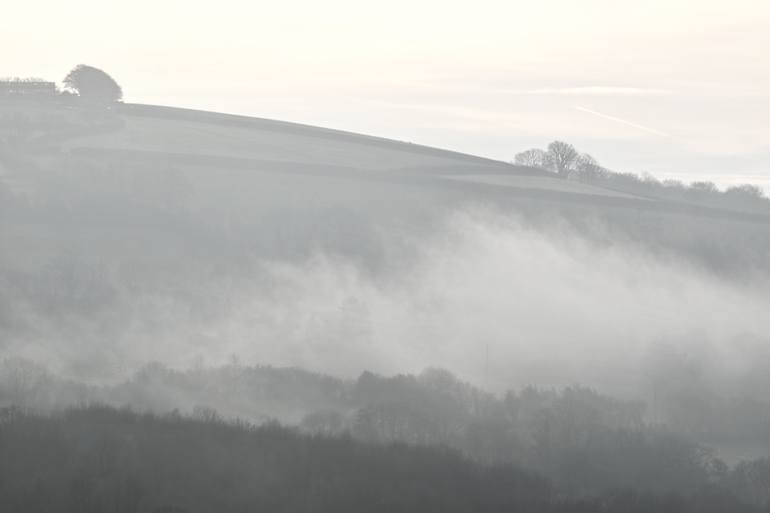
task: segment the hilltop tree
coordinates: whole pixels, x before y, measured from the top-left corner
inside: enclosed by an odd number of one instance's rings
[[[593,170],[599,167],[599,165],[595,158],[589,154],[583,153],[578,156],[575,160],[574,165],[575,170],[582,172],[588,172]]]
[[[522,152],[515,155],[514,159],[514,163],[518,165],[532,167],[541,168],[545,167],[547,154],[541,149],[534,148]]]
[[[63,82],[66,87],[77,94],[84,99],[100,102],[110,102],[121,101],[123,94],[121,88],[113,78],[101,69],[81,64],[71,70],[65,78]]]
[[[574,164],[574,168],[580,181],[588,183],[594,183],[606,178],[607,170],[600,165],[598,163],[592,156],[584,152],[583,154],[579,155]]]
[[[569,174],[574,169],[579,157],[579,154],[573,145],[560,141],[553,141],[548,145],[547,152],[547,165],[552,169],[560,176],[566,178]]]

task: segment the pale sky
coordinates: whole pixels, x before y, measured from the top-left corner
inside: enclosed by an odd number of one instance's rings
[[[347,0],[262,2],[258,1],[135,0],[131,2],[26,0],[5,5],[0,20],[0,76],[39,76],[59,82],[71,67],[82,62],[106,70],[123,86],[126,101],[188,107],[281,119],[395,138],[507,160],[522,150],[558,138],[570,141],[613,169],[673,176],[711,177],[721,182],[770,180],[770,3],[766,0],[650,0],[631,3],[619,0],[445,1],[394,0],[379,3]]]

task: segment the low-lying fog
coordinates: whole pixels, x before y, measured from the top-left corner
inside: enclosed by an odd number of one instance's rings
[[[82,269],[72,274],[69,295],[104,282],[119,290],[117,300],[82,311],[42,311],[39,305],[4,297],[3,356],[22,356],[43,363],[58,373],[92,381],[119,380],[151,360],[179,368],[220,364],[236,358],[242,363],[296,366],[340,376],[356,376],[364,370],[386,373],[417,372],[428,366],[441,366],[482,387],[499,391],[532,383],[540,386],[582,384],[625,397],[649,397],[662,374],[730,395],[762,396],[770,387],[770,318],[770,289],[764,275],[750,282],[725,279],[692,264],[646,250],[633,243],[593,243],[564,228],[535,229],[508,215],[481,208],[451,213],[429,237],[389,236],[397,249],[386,269],[373,271],[344,256],[319,251],[300,261],[254,259],[226,272],[201,264],[181,262],[168,279],[149,290],[118,278],[116,268],[105,265],[84,278]]]

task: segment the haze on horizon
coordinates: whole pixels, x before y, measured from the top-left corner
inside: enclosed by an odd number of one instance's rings
[[[615,170],[711,179],[722,185],[740,182],[770,183],[770,145],[765,136],[770,114],[770,59],[763,49],[770,48],[770,7],[760,0],[615,2],[611,0],[522,2],[480,1],[472,5],[431,1],[414,3],[401,0],[380,5],[341,0],[321,4],[305,1],[275,3],[225,0],[216,4],[138,0],[122,11],[105,2],[81,0],[65,4],[45,0],[15,4],[0,22],[1,76],[40,76],[59,81],[73,64],[83,62],[105,68],[123,85],[128,102],[181,106],[288,120],[378,135],[508,160],[518,151],[558,138],[571,141]]]

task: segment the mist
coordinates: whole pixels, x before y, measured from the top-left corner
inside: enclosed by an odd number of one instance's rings
[[[405,233],[398,236],[402,253],[386,269],[370,270],[345,255],[315,252],[295,262],[256,258],[237,271],[206,276],[200,269],[176,270],[172,281],[186,286],[135,294],[123,283],[119,303],[87,315],[49,316],[28,306],[16,307],[25,324],[34,330],[6,338],[4,353],[42,362],[65,375],[112,381],[122,379],[148,362],[161,362],[175,368],[188,368],[196,364],[221,365],[235,358],[243,363],[301,367],[338,376],[353,377],[365,369],[383,373],[418,372],[431,365],[446,368],[481,386],[496,390],[533,384],[552,386],[583,384],[608,392],[632,397],[646,392],[662,354],[682,359],[695,366],[704,385],[760,397],[768,385],[770,321],[763,314],[770,306],[766,276],[758,276],[747,283],[729,279],[684,261],[647,251],[631,242],[606,244],[591,241],[558,225],[540,229],[525,225],[520,218],[485,208],[474,208],[449,214],[434,232],[419,240]]]

